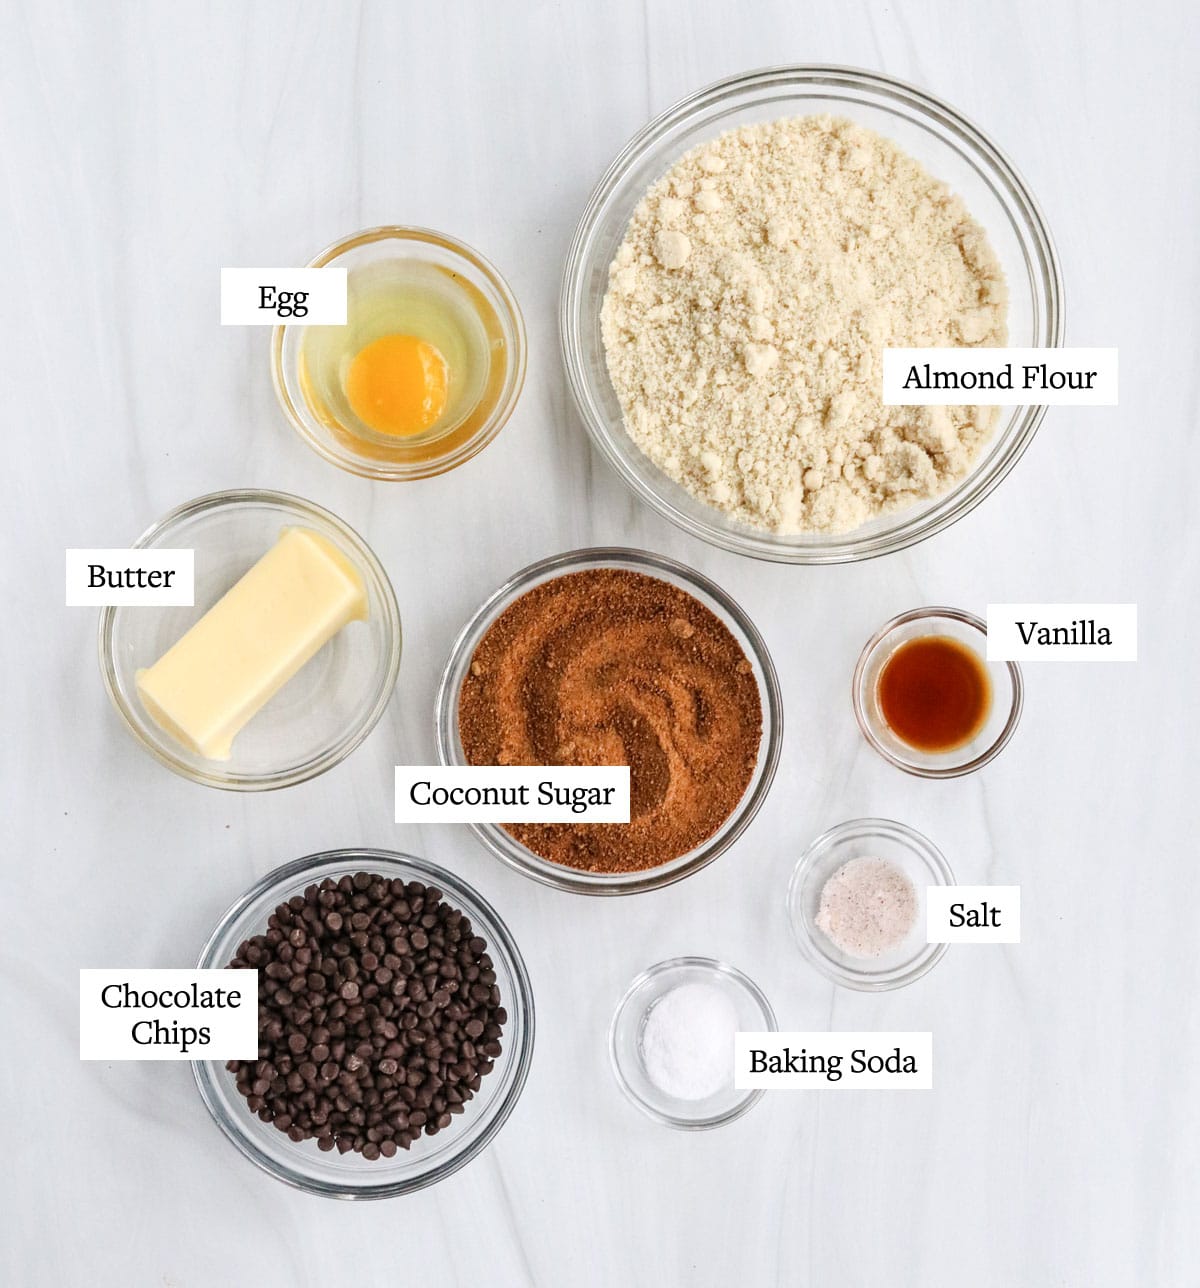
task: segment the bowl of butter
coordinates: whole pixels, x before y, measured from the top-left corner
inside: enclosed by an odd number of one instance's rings
[[[284,493],[247,489],[214,493],[182,504],[152,526],[134,545],[146,549],[191,549],[194,553],[194,603],[190,606],[110,606],[102,610],[99,637],[101,668],[109,697],[134,737],[164,765],[195,782],[231,790],[267,790],[304,782],[337,764],[365,739],[381,716],[396,682],[401,652],[401,627],[394,591],[380,563],[363,539],[337,517],[311,502]]]

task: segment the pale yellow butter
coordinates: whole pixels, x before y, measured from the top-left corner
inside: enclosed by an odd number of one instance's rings
[[[247,722],[347,623],[368,618],[368,599],[361,574],[333,543],[309,528],[288,528],[269,551],[151,667],[137,671],[136,682],[143,706],[155,722],[182,745],[208,759],[229,759],[234,739]]]

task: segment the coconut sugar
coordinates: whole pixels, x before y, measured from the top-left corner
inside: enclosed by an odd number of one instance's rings
[[[893,863],[879,857],[857,857],[842,865],[826,882],[821,891],[815,924],[841,951],[854,958],[876,958],[897,947],[905,940],[917,921],[918,903],[915,887],[907,875]]]
[[[941,493],[965,476],[995,427],[996,408],[883,406],[882,353],[885,347],[998,346],[1007,340],[1007,292],[1000,264],[983,230],[955,195],[894,143],[849,120],[812,116],[776,120],[735,129],[687,153],[651,187],[637,208],[611,267],[600,319],[609,372],[631,438],[660,469],[698,498],[748,525],[784,534],[852,529],[871,519]]]

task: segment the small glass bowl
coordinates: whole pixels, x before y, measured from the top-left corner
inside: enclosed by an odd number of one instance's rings
[[[528,1075],[534,1043],[534,1003],[526,968],[511,934],[490,904],[462,880],[430,862],[404,854],[372,849],[348,849],[315,854],[293,861],[266,875],[231,906],[220,920],[200,955],[198,969],[223,969],[246,939],[265,931],[268,917],[279,904],[328,877],[364,871],[394,879],[415,880],[441,888],[448,902],[468,916],[476,932],[486,940],[508,1018],[502,1038],[503,1053],[451,1128],[432,1137],[422,1135],[408,1151],[401,1150],[391,1159],[368,1160],[355,1153],[321,1152],[313,1139],[297,1143],[251,1111],[223,1061],[194,1061],[193,1070],[200,1094],[217,1124],[242,1154],[273,1177],[307,1192],[333,1198],[356,1199],[384,1198],[412,1192],[447,1178],[480,1153],[496,1136],[516,1105]]]
[[[946,951],[946,943],[927,943],[926,887],[955,884],[953,874],[945,858],[933,843],[916,830],[895,821],[869,818],[847,821],[828,830],[811,843],[795,867],[787,894],[788,916],[801,951],[817,970],[835,983],[858,991],[886,991],[910,984],[930,970]],[[914,925],[902,945],[877,958],[865,959],[848,955],[834,945],[815,923],[825,883],[847,862],[858,857],[875,857],[890,861],[905,872],[915,887],[918,907]]]
[[[490,341],[492,363],[481,399],[464,419],[433,434],[368,442],[329,417],[316,414],[304,394],[300,355],[304,324],[298,323],[275,328],[272,344],[272,372],[275,389],[283,410],[300,436],[325,459],[354,474],[386,481],[414,480],[448,472],[477,454],[497,436],[512,412],[522,388],[526,366],[525,326],[519,307],[505,280],[490,262],[466,244],[444,234],[418,227],[382,226],[355,233],[322,251],[307,265],[314,268],[334,266],[353,270],[369,263],[400,258],[417,260],[443,268],[475,293],[488,313],[479,312]]]
[[[1004,270],[1009,288],[1008,345],[1051,348],[1063,340],[1062,280],[1057,255],[1041,211],[1021,176],[989,137],[950,106],[918,88],[879,73],[834,66],[804,65],[757,70],[720,81],[682,100],[646,125],[611,164],[587,203],[568,254],[560,294],[561,345],[570,389],[594,446],[640,499],[693,535],[721,548],[766,560],[795,563],[835,563],[859,560],[900,550],[941,531],[974,508],[1001,483],[1030,443],[1046,411],[1040,406],[1001,408],[995,431],[962,481],[938,496],[874,520],[850,532],[781,535],[744,525],[695,497],[659,469],[629,436],[608,372],[599,318],[610,266],[633,213],[648,188],[687,151],[729,129],[786,116],[824,113],[845,117],[891,139],[965,200],[967,209],[984,226]]]
[[[698,871],[728,849],[747,828],[767,795],[777,767],[782,741],[782,702],[775,669],[762,637],[741,608],[724,591],[702,575],[669,558],[641,550],[603,547],[568,552],[537,562],[514,575],[483,604],[455,641],[441,680],[436,703],[438,757],[443,765],[467,765],[459,732],[459,695],[477,646],[498,616],[533,587],[570,573],[599,568],[622,568],[659,578],[686,591],[712,611],[730,631],[752,665],[759,689],[762,718],[762,734],[755,772],[737,808],[708,840],[688,853],[658,867],[627,873],[606,874],[587,872],[547,860],[522,845],[497,824],[469,824],[491,853],[527,876],[560,889],[589,894],[616,895],[637,893],[669,885]]]
[[[743,1090],[733,1087],[733,1053],[731,1049],[729,1086],[704,1100],[688,1101],[670,1095],[654,1085],[646,1071],[641,1051],[642,1033],[651,1008],[668,993],[683,984],[700,983],[718,986],[737,1011],[738,1031],[773,1032],[777,1029],[776,1017],[766,997],[754,982],[735,968],[713,959],[687,956],[662,961],[636,976],[618,1004],[609,1029],[609,1053],[613,1073],[620,1088],[636,1107],[658,1123],[687,1131],[719,1127],[744,1115],[763,1095],[762,1089]]]
[[[401,623],[394,593],[384,568],[362,538],[328,510],[293,495],[245,488],[215,493],[182,504],[156,523],[134,543],[134,549],[193,548],[195,553],[195,606],[109,606],[102,610],[99,626],[100,663],[108,695],[135,739],[164,765],[183,776],[207,786],[240,791],[270,790],[305,782],[339,763],[365,739],[382,715],[395,685],[401,656]],[[274,544],[284,527],[309,526],[338,546],[362,573],[369,599],[369,619],[350,623],[322,648],[241,730],[228,761],[210,761],[179,744],[148,716],[136,691],[136,671],[152,665]]]
[[[974,772],[995,758],[1009,742],[1018,724],[1023,708],[1023,678],[1017,663],[987,660],[985,621],[972,614],[953,608],[933,606],[911,610],[888,621],[866,644],[856,665],[852,681],[852,700],[856,718],[866,741],[889,763],[911,774],[927,778],[953,778]],[[978,733],[966,743],[944,752],[931,753],[915,748],[898,738],[884,719],[878,699],[878,680],[885,664],[899,646],[912,639],[930,636],[947,636],[971,649],[987,672],[991,687],[991,704],[987,718]]]

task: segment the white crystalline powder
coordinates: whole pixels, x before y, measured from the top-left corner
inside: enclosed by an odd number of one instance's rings
[[[731,1085],[733,1080],[734,1038],[738,1028],[737,1010],[719,987],[705,983],[687,983],[672,989],[653,1004],[646,1017],[640,1039],[641,1053],[646,1073],[655,1086],[669,1095],[685,1100],[702,1100]]]
[[[915,925],[918,913],[918,901],[914,884],[901,869],[889,861],[876,857],[857,857],[842,865],[822,887],[815,924],[835,945],[849,956],[860,958],[875,958],[900,945]]]
[[[878,515],[938,494],[963,477],[995,426],[995,408],[885,407],[880,399],[884,347],[995,346],[1007,342],[1007,293],[1002,270],[984,232],[952,193],[893,143],[849,121],[824,116],[791,118],[739,128],[685,154],[648,192],[637,208],[612,265],[600,319],[609,372],[631,437],[656,465],[697,497],[749,525],[782,533],[849,530]]]

